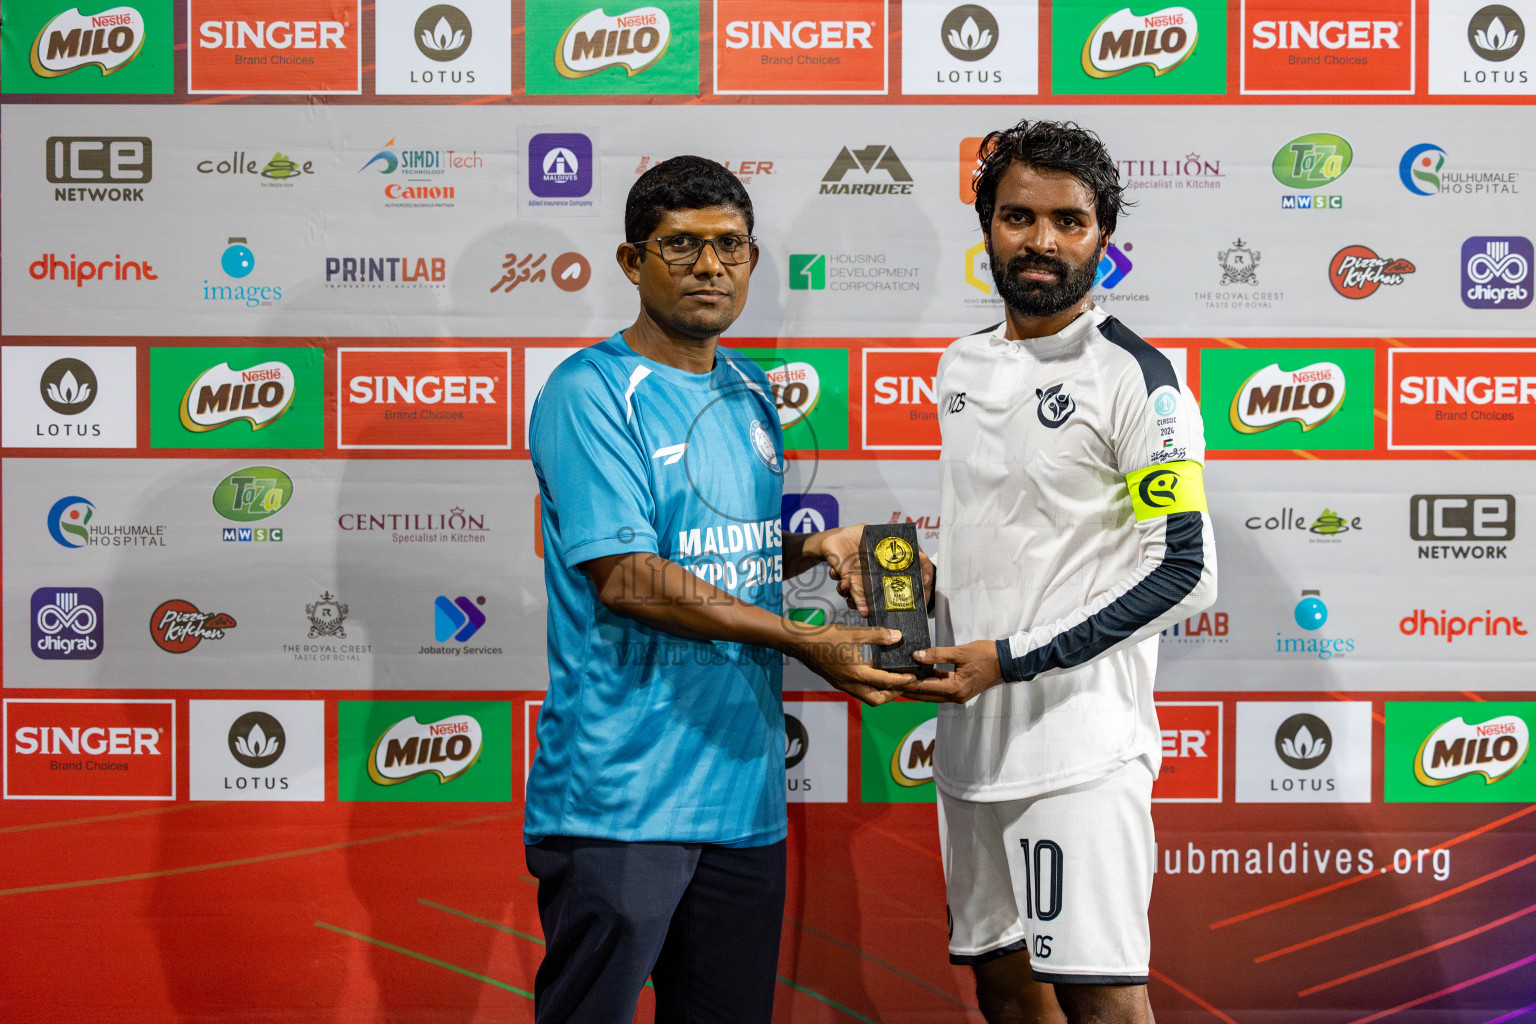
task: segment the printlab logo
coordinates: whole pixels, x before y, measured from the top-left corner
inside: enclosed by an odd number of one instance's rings
[[[487,618],[479,608],[487,602],[483,595],[472,599],[462,596],[452,599],[446,596],[438,596],[434,603],[434,636],[437,643],[442,644],[451,640],[458,643],[466,643],[485,625]]]
[[[144,198],[144,189],[120,186],[143,186],[152,180],[152,141],[146,137],[51,137],[45,143],[45,168],[47,180],[52,184],[82,186],[70,188],[54,188],[54,201],[142,202]]]
[[[537,197],[555,199],[573,199],[587,196],[592,189],[593,181],[592,169],[593,147],[589,137],[579,133],[539,133],[529,141],[528,180],[530,192]]]
[[[225,638],[226,631],[237,626],[236,620],[226,613],[202,612],[193,603],[180,599],[173,599],[164,602],[156,608],[150,619],[149,628],[152,639],[161,649],[174,654],[183,654],[195,648],[204,640],[217,640]]]
[[[459,8],[449,5],[437,5],[428,8],[422,12],[415,22],[413,38],[420,52],[430,59],[440,62],[449,62],[457,59],[467,51],[473,38],[473,28],[469,18]]]
[[[1332,752],[1333,737],[1327,723],[1317,716],[1306,713],[1293,715],[1285,720],[1276,731],[1274,738],[1275,749],[1278,756],[1288,767],[1298,770],[1309,770],[1320,766]]]
[[[96,374],[88,364],[76,358],[65,358],[54,361],[46,368],[40,378],[39,383],[42,399],[49,409],[59,414],[73,416],[86,411],[95,401],[99,388]]]
[[[885,144],[871,144],[854,151],[844,145],[823,176],[819,194],[908,195],[912,193],[914,186],[912,177],[893,148]],[[847,182],[843,179],[852,172],[859,176],[875,180]]]
[[[227,740],[229,752],[241,765],[251,769],[264,769],[278,761],[286,750],[287,740],[286,733],[280,721],[272,715],[262,711],[250,711],[234,720],[228,731]]]
[[[999,23],[988,9],[979,5],[967,4],[955,8],[945,17],[940,27],[941,41],[950,55],[962,61],[973,62],[985,59],[996,48],[1000,34]]]
[[[1470,20],[1467,27],[1467,40],[1473,51],[1484,60],[1501,63],[1510,59],[1519,53],[1525,42],[1525,28],[1519,14],[1509,7],[1502,5],[1489,5],[1479,10]]]
[[[502,276],[489,290],[493,293],[500,292],[509,296],[519,284],[543,282],[547,279],[563,292],[574,292],[583,289],[591,279],[591,267],[585,257],[575,252],[566,252],[557,256],[545,267],[549,253],[528,254],[506,253],[502,265]]]
[[[1357,300],[1371,296],[1382,286],[1394,287],[1403,284],[1406,276],[1415,272],[1416,266],[1408,259],[1383,257],[1367,246],[1349,245],[1338,251],[1330,261],[1329,270],[1330,283],[1336,292],[1345,298]]]
[[[93,588],[45,588],[34,591],[31,600],[31,642],[33,653],[39,658],[47,660],[87,660],[96,658],[101,654],[104,644],[104,604],[102,594]]]
[[[1532,298],[1532,267],[1536,257],[1530,238],[1516,236],[1476,236],[1465,240],[1461,250],[1462,267],[1461,284],[1461,299],[1467,307],[1479,309],[1520,309],[1530,306]]]

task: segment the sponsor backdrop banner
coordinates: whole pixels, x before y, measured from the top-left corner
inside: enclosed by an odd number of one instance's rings
[[[118,5],[15,0],[0,27],[0,717],[1,1003],[15,1020],[529,1021],[542,937],[521,848],[522,795],[547,681],[543,544],[526,428],[539,391],[562,359],[633,321],[635,294],[614,263],[628,189],[651,165],[683,151],[721,160],[752,193],[760,253],[746,310],[726,341],[766,370],[786,439],[784,530],[909,521],[931,551],[939,538],[937,363],[949,342],[1003,318],[970,183],[984,135],[1024,116],[1076,119],[1104,137],[1132,201],[1096,270],[1094,301],[1163,351],[1200,404],[1221,577],[1217,604],[1162,634],[1151,996],[1160,1021],[1494,1024],[1536,1017],[1536,768],[1528,755],[1536,716],[1536,553],[1522,519],[1536,509],[1535,51],[1531,0],[1187,0],[1183,5],[922,0],[659,0],[604,6],[591,0],[130,0]],[[784,723],[791,872],[775,1020],[802,1023],[978,1021],[970,972],[949,965],[933,783],[934,707],[906,702],[865,710],[795,663],[786,665]],[[821,570],[785,582],[785,614],[810,626],[856,621]]]

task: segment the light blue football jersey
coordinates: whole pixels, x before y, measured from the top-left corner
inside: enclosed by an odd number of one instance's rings
[[[690,639],[655,629],[603,607],[581,562],[628,552],[654,552],[740,599],[780,613],[782,568],[780,516],[784,459],[781,430],[769,382],[760,367],[739,353],[718,347],[714,371],[698,375],[642,358],[617,334],[566,359],[553,373],[532,408],[529,445],[541,495],[548,610],[549,689],[538,719],[539,746],[526,787],[525,842],[558,835],[633,841],[703,842],[743,846],[775,843],[786,834],[781,659],[777,652],[739,644]]]

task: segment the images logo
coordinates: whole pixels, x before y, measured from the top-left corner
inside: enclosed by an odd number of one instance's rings
[[[1288,637],[1278,630],[1276,634],[1276,654],[1313,654],[1320,660],[1329,660],[1337,656],[1341,657],[1355,650],[1354,638],[1325,636],[1319,632],[1328,621],[1329,611],[1318,590],[1303,590],[1301,599],[1294,608],[1293,617],[1295,624],[1309,635]]]
[[[882,144],[874,144],[855,150],[843,147],[822,178],[820,194],[909,195],[913,189],[913,179],[892,147]],[[844,178],[850,171],[869,176],[878,171],[890,179],[889,183],[869,182],[845,183]]]
[[[13,799],[81,800],[86,799],[166,800],[176,799],[175,700],[75,700],[14,698],[3,701],[3,727],[5,749],[4,798]]]
[[[212,285],[204,278],[202,293],[203,301],[236,301],[249,308],[271,306],[282,298],[281,286],[248,284],[234,285]],[[255,268],[255,257],[244,238],[230,237],[220,259],[221,270],[230,278],[240,280],[250,275]]]
[[[200,447],[205,448],[258,447],[271,449],[318,448],[322,446],[323,351],[317,348],[159,347],[151,349],[151,445],[156,448]]]
[[[98,391],[98,382],[94,372],[88,364],[76,358],[64,358],[52,362],[41,375],[39,385],[43,401],[51,410],[62,415],[77,415],[88,409],[96,399]]]
[[[96,508],[89,500],[78,496],[69,496],[60,499],[51,507],[47,519],[49,533],[58,544],[67,548],[79,548],[90,544],[89,524]]]
[[[236,522],[245,523],[262,521],[282,510],[293,497],[293,483],[291,477],[282,470],[268,466],[251,466],[237,471],[224,478],[215,488],[212,497],[213,507],[221,517]]]
[[[1413,93],[1414,87],[1416,4],[1409,0],[1380,0],[1346,9],[1326,0],[1290,0],[1284,5],[1248,3],[1242,5],[1243,36],[1241,90],[1245,94]],[[1267,20],[1277,10],[1292,17],[1282,20]],[[1266,20],[1249,21],[1254,14]]]
[[[325,18],[286,19],[268,5],[249,0],[188,0],[188,92],[262,94],[311,93],[361,93],[361,24],[359,0],[333,0],[323,7]]]
[[[1193,11],[1183,7],[1169,7],[1145,16],[1134,15],[1128,7],[1107,16],[1093,30],[1084,44],[1080,62],[1083,71],[1093,78],[1107,78],[1124,73],[1136,67],[1150,67],[1156,77],[1165,74],[1183,63],[1193,54],[1198,37],[1198,25]]]
[[[1250,376],[1237,390],[1228,411],[1228,420],[1234,430],[1244,433],[1257,433],[1287,422],[1297,422],[1303,431],[1310,431],[1325,422],[1341,409],[1345,395],[1345,378],[1343,370],[1333,362],[1310,364],[1294,371],[1282,371],[1278,363],[1271,363]]]
[[[55,137],[48,138],[45,145],[46,176],[49,183],[89,187],[55,188],[54,201],[103,201],[116,202],[143,201],[143,189],[104,186],[145,185],[152,179],[152,141],[146,137]]]
[[[1422,196],[1437,195],[1442,191],[1441,172],[1447,160],[1447,153],[1436,145],[1425,143],[1413,146],[1404,153],[1399,166],[1400,181],[1411,193]]]
[[[820,94],[885,93],[887,89],[886,3],[882,0],[842,0],[831,20],[822,5],[811,6],[800,0],[717,0],[715,7],[715,37],[714,56],[717,93],[799,93]]]
[[[699,0],[662,0],[613,14],[589,0],[551,0],[525,12],[525,87],[529,95],[574,94],[698,94]]]
[[[1379,257],[1369,246],[1349,245],[1338,251],[1331,260],[1329,267],[1330,282],[1337,293],[1347,298],[1357,300],[1373,295],[1381,286],[1397,286],[1403,283],[1406,275],[1416,272],[1414,264],[1406,259]]]
[[[102,594],[93,588],[45,588],[34,591],[31,600],[31,642],[33,653],[39,658],[49,660],[89,660],[100,656],[104,645],[104,606]]]
[[[540,133],[530,140],[528,154],[528,181],[531,194],[543,198],[578,198],[590,194],[593,182],[593,151],[590,137],[579,133]]]
[[[1502,5],[1489,5],[1479,10],[1468,23],[1467,34],[1469,45],[1479,57],[1492,62],[1504,62],[1518,54],[1523,46],[1525,32],[1523,22],[1518,13],[1509,7]]]
[[[1226,5],[1208,0],[1190,0],[1188,4],[1158,8],[1142,13],[1127,5],[1098,2],[1059,6],[1053,9],[1052,84],[1056,94],[1223,94],[1226,90]]]
[[[1106,289],[1114,289],[1133,268],[1133,264],[1124,252],[1132,247],[1128,242],[1123,248],[1111,242],[1106,248],[1105,254],[1097,264],[1094,287],[1102,287]]]
[[[1536,719],[1536,703],[1508,701],[1466,702],[1386,702],[1385,707],[1385,798],[1386,802],[1527,803],[1536,799],[1536,768],[1529,761],[1531,722]]]
[[[781,511],[782,529],[787,532],[802,534],[811,534],[834,528],[839,525],[839,505],[834,495],[818,493],[785,494],[781,500]]]
[[[508,801],[511,797],[511,708],[508,702],[431,701],[338,701],[338,796],[345,801]]]
[[[454,61],[468,50],[473,37],[473,27],[468,17],[458,8],[450,5],[440,4],[428,8],[421,13],[415,22],[413,38],[420,52],[430,59],[440,62]]]
[[[433,348],[339,349],[337,353],[337,444],[339,448],[456,449],[508,449],[511,445],[511,351],[507,349]]]
[[[1532,304],[1531,272],[1536,256],[1530,239],[1517,236],[1476,236],[1466,240],[1462,245],[1461,297],[1467,307],[1481,309],[1522,309]]]
[[[769,378],[787,450],[845,450],[848,446],[848,353],[846,349],[783,348],[779,349],[743,349],[742,353],[757,363]]]
[[[463,596],[453,599],[439,595],[434,602],[434,637],[439,644],[452,640],[459,643],[468,642],[485,624],[487,619],[477,606],[486,603],[483,596],[472,600]]]
[[[192,603],[179,599],[173,599],[160,604],[151,616],[149,625],[151,636],[160,648],[174,654],[186,653],[196,647],[203,640],[216,640],[225,638],[225,631],[236,626],[236,622],[229,614],[201,612]]]

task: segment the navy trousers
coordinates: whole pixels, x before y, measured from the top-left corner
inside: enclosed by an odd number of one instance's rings
[[[535,979],[535,1024],[631,1024],[641,989],[649,975],[655,987],[657,1024],[770,1024],[785,893],[785,841],[762,847],[731,848],[706,844],[636,843],[552,836],[524,848],[528,869],[539,882],[538,903],[547,949]]]

